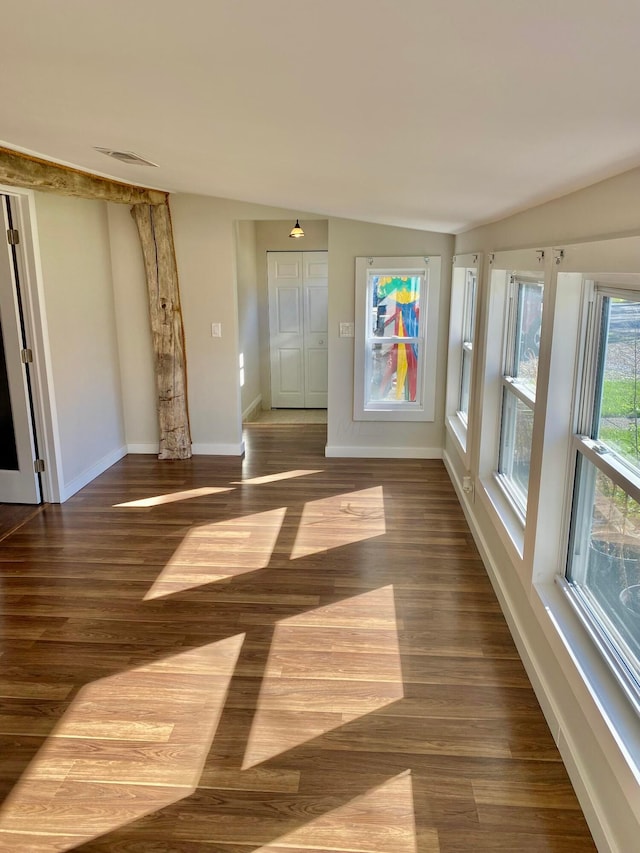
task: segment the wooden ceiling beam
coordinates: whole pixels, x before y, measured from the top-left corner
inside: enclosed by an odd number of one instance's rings
[[[162,205],[167,203],[168,193],[161,191],[128,184],[41,159],[12,150],[0,147],[0,184],[78,197],[132,205],[144,204],[149,205]]]

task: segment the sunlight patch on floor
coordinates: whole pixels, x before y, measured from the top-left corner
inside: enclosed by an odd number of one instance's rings
[[[178,502],[195,498],[233,491],[232,488],[203,487],[203,488],[194,489],[171,493],[115,504],[113,508],[146,508]]]
[[[391,585],[283,620],[276,625],[242,768],[247,769],[306,743],[365,715],[402,699],[404,693],[393,589]],[[371,650],[371,631],[380,630],[384,641]],[[349,631],[349,650],[344,652],[344,630]]]
[[[27,838],[38,836],[38,850],[61,853],[150,814],[190,795],[196,788],[216,730],[245,635],[241,634],[114,675],[84,686],[0,808],[0,851],[36,849]]]
[[[295,559],[366,540],[377,536],[384,535],[386,531],[383,490],[381,486],[307,502],[304,508],[291,558]]]
[[[286,506],[268,511],[195,527],[189,531],[148,592],[144,595],[144,600],[156,599],[257,570],[268,566],[287,510]]]
[[[350,802],[311,821],[271,843],[259,847],[254,853],[271,853],[300,850],[321,850],[325,853],[344,851],[356,851],[366,853],[418,853],[411,773],[407,770]],[[437,853],[440,849],[436,830],[432,829],[421,835],[420,853]]]
[[[240,481],[232,481],[232,484],[253,485],[260,485],[272,483],[284,480],[291,479],[314,474],[323,473],[322,469],[316,469],[314,470],[295,470],[283,472],[275,474],[251,478],[246,478]]]

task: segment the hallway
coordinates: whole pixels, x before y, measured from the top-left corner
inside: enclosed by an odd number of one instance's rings
[[[561,760],[516,651],[443,464],[437,460],[325,459],[326,425],[246,425],[246,457],[198,457],[182,462],[160,462],[152,456],[127,456],[63,505],[48,505],[0,544],[0,789],[0,852],[45,853],[73,850],[106,853],[490,853],[587,853],[595,848]]]

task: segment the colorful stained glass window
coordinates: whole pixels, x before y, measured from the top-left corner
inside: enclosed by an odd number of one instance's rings
[[[373,402],[389,402],[414,403],[419,401],[418,391],[422,352],[422,335],[420,319],[421,298],[424,287],[424,277],[420,274],[411,275],[370,273],[368,283],[369,304],[368,309],[369,352],[368,357],[368,399]]]

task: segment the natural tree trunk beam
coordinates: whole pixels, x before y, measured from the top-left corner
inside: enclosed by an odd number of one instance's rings
[[[78,197],[132,205],[132,214],[137,225],[143,253],[148,289],[157,389],[157,405],[160,434],[159,459],[184,459],[192,456],[186,393],[186,370],[184,340],[177,271],[167,193],[119,182],[0,147],[0,184]]]
[[[142,247],[147,280],[157,388],[157,403],[160,435],[159,459],[184,459],[192,457],[188,417],[184,337],[178,285],[178,278],[169,207],[165,204],[160,206],[136,204],[132,207],[131,212],[137,226]]]
[[[0,184],[56,193],[63,195],[94,199],[127,204],[166,205],[168,194],[162,191],[130,185],[47,161],[4,148],[0,148]]]

